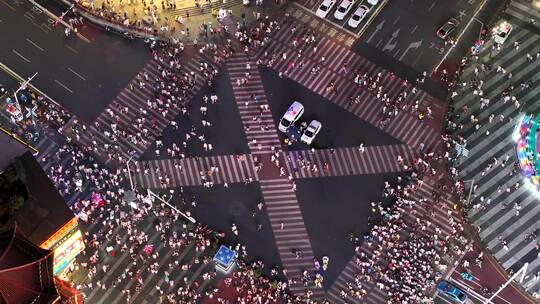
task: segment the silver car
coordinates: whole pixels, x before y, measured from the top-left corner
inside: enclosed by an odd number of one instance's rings
[[[309,145],[311,145],[314,139],[321,129],[322,128],[322,124],[318,121],[316,120],[312,120],[308,126],[304,131],[301,137],[301,141]]]

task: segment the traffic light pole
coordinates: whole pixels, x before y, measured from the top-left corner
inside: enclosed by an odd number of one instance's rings
[[[149,189],[147,189],[147,197],[149,198],[153,198],[157,199],[169,207],[188,220],[193,223],[196,223],[196,220],[191,216],[182,212],[174,206],[169,203],[170,199],[166,201],[161,197]],[[133,156],[132,156],[127,160],[126,165],[127,169],[131,188],[131,191],[135,191],[134,185],[130,168],[130,163],[132,162]]]
[[[75,4],[72,4],[68,10],[61,15],[63,16],[59,17],[57,16],[35,1],[33,0],[29,0],[30,4],[31,3],[40,9],[44,12],[50,17],[57,22],[62,24],[63,25],[71,31],[73,30],[73,27],[68,23],[63,20],[63,18],[68,11],[73,8]]]
[[[17,95],[17,93],[21,90],[27,89],[26,88],[30,82],[38,73],[37,71],[35,74],[30,77],[22,83],[21,84],[19,88],[15,91],[14,95],[17,109],[22,113],[22,109],[19,102]]]

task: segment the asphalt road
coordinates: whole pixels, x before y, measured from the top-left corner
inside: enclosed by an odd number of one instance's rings
[[[304,105],[305,111],[298,124],[305,121],[307,123],[314,119],[322,122],[322,128],[312,144],[316,148],[333,148],[357,146],[362,142],[365,146],[380,145],[402,144],[401,142],[338,106],[290,79],[279,77],[277,71],[266,69],[261,69],[261,75],[271,111],[274,119],[276,128],[281,118],[292,102],[296,100],[300,102]],[[297,142],[288,148],[294,150],[305,150],[310,148],[301,142]],[[279,132],[282,141],[286,136],[281,132]]]
[[[378,223],[380,218],[372,214],[370,203],[376,201],[383,201],[385,206],[393,204],[393,200],[382,200],[382,190],[384,186],[384,181],[395,183],[398,174],[387,174],[335,177],[299,180],[297,193],[304,220],[315,256],[319,259],[325,255],[330,257],[329,267],[324,276],[323,286],[328,289],[341,273],[354,254],[354,246],[349,240],[349,234],[353,232],[360,237],[369,233],[374,224]]]
[[[39,72],[32,82],[36,87],[85,121],[91,122],[142,67],[150,58],[150,54],[142,42],[123,40],[114,34],[108,33],[91,25],[82,26],[80,32],[85,38],[81,39],[73,34],[66,38],[62,28],[52,26],[50,18],[43,12],[26,1],[14,0],[1,0],[0,5],[0,34],[3,39],[3,46],[0,50],[1,62],[24,78]]]
[[[198,133],[204,134],[207,142],[213,145],[214,150],[206,152],[203,148],[202,142],[198,140],[194,140],[188,141],[188,145],[185,151],[187,157],[195,156],[241,154],[247,154],[249,150],[239,113],[237,108],[227,70],[221,66],[220,72],[214,81],[214,85],[211,88],[207,87],[202,88],[191,100],[187,106],[190,116],[185,116],[180,114],[174,119],[177,123],[178,129],[175,129],[171,126],[166,128],[159,139],[162,140],[164,147],[170,148],[174,142],[180,147],[185,138],[185,134],[191,131],[191,127],[195,127]],[[155,141],[141,157],[140,160],[166,159],[170,157],[164,152],[158,158],[155,153],[156,147]],[[207,104],[208,110],[206,117],[202,117],[200,111],[200,107],[204,105],[203,100],[203,96],[209,96],[213,94],[218,95],[218,101],[214,104]],[[203,127],[202,122],[202,118],[212,123],[212,127]]]
[[[358,45],[366,44],[384,52],[396,59],[408,65],[419,72],[427,71],[429,74],[441,61],[450,48],[450,44],[437,37],[435,33],[439,27],[451,18],[459,19],[460,25],[455,33],[457,37],[472,17],[477,7],[481,4],[483,0],[460,0],[456,1],[432,0],[406,0],[404,1],[390,1],[377,17],[359,41]],[[473,19],[469,29],[464,35],[461,42],[465,47],[452,52],[452,58],[461,58],[471,44],[478,36],[481,26],[477,19]],[[486,2],[486,7],[498,7],[499,0]]]
[[[499,287],[505,283],[508,277],[502,272],[493,259],[485,254],[483,260],[481,268],[475,264],[475,260],[480,254],[479,248],[475,245],[473,251],[468,252],[463,256],[462,261],[465,260],[469,261],[469,267],[465,268],[461,262],[449,275],[448,280],[468,293],[468,303],[476,303],[480,304],[486,302],[479,288],[486,287],[493,292],[497,291]],[[533,300],[523,294],[514,284],[510,284],[504,289],[493,299],[492,303],[497,304],[515,304],[513,303],[534,304]],[[445,295],[437,295],[435,303],[452,303]],[[468,271],[473,276],[473,280],[466,280],[462,278],[461,273]]]

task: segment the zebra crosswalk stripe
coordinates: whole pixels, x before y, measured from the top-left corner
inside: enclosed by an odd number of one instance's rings
[[[469,110],[456,120],[464,126],[458,132],[467,139],[468,158],[460,162],[458,166],[460,179],[474,179],[477,187],[471,200],[473,205],[480,203],[480,199],[492,201],[488,206],[485,202],[483,208],[474,208],[467,214],[472,224],[481,228],[479,235],[493,255],[504,268],[517,270],[525,260],[535,256],[534,247],[536,242],[524,241],[527,234],[539,229],[540,212],[536,196],[531,194],[525,185],[520,172],[512,175],[515,160],[514,144],[511,139],[517,120],[522,113],[537,113],[540,107],[536,100],[540,94],[538,87],[540,80],[537,76],[540,66],[538,60],[530,61],[526,59],[525,53],[534,55],[540,51],[540,36],[528,30],[526,26],[531,18],[537,18],[527,4],[521,1],[511,1],[505,14],[512,17],[509,21],[513,26],[513,31],[499,52],[493,57],[487,47],[480,54],[481,60],[488,61],[494,68],[500,66],[507,70],[506,75],[492,71],[487,72],[483,86],[484,97],[492,101],[489,105],[481,110],[477,101],[478,97],[469,91],[458,92],[455,105],[458,110],[468,105]],[[533,88],[521,90],[517,86],[509,95],[515,96],[521,104],[520,109],[514,106],[513,101],[504,103],[502,93],[507,87],[508,81],[507,73],[512,73],[511,83],[519,84],[529,80],[533,81]],[[528,279],[523,285],[531,293],[540,291],[540,282]],[[539,270],[538,259],[534,257],[527,273],[529,278]],[[465,69],[461,79],[465,81],[474,78],[474,65]],[[480,128],[476,129],[475,124],[470,121],[470,115],[475,115],[479,120]],[[499,163],[486,171],[486,167],[496,158]],[[501,161],[509,155],[509,162],[502,168]],[[515,50],[512,46],[515,41],[520,41],[519,50]],[[507,251],[501,243],[501,239],[507,239]],[[519,215],[515,206],[516,202],[520,204]],[[497,115],[491,123],[488,118],[492,115]],[[522,25],[513,22],[518,19],[523,21]],[[490,136],[485,136],[486,130],[490,130]],[[499,115],[504,115],[504,120],[499,119]],[[519,182],[518,189],[514,186]]]

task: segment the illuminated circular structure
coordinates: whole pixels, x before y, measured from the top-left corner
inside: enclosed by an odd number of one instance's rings
[[[540,179],[539,175],[540,169],[540,163],[537,154],[538,149],[537,144],[539,144],[537,133],[540,122],[540,115],[527,114],[520,119],[514,135],[514,139],[517,144],[516,149],[517,155],[523,175],[527,178],[527,184],[536,191],[540,192]]]

